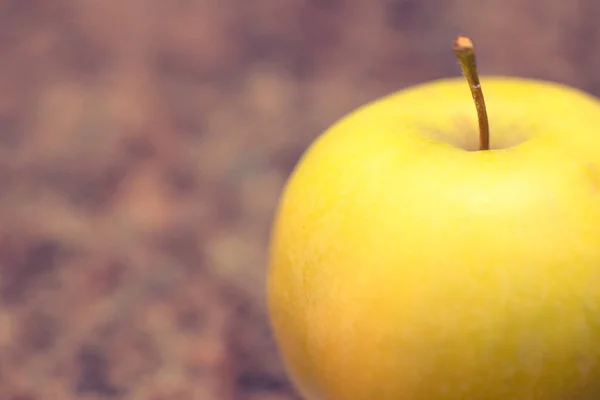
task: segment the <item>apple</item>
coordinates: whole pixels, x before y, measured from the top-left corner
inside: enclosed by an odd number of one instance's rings
[[[366,104],[338,121],[311,144],[288,179],[277,208],[271,234],[267,287],[269,316],[277,345],[290,378],[305,399],[319,400],[600,400],[600,100],[579,90],[551,82],[508,77],[483,77],[479,83],[472,44],[468,38],[459,36],[454,46],[466,78],[444,79],[415,86]]]

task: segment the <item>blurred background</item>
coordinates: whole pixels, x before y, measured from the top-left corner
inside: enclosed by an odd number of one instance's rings
[[[471,34],[477,46],[480,72],[556,80],[600,95],[600,2],[593,0],[565,1],[395,0],[0,0],[0,400],[85,399],[297,400],[281,366],[266,319],[263,287],[269,226],[282,185],[304,149],[321,131],[355,107],[393,91],[428,80],[461,74],[450,47],[457,33]]]

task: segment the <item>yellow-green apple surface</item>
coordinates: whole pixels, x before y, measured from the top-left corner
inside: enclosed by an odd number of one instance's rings
[[[304,398],[316,400],[600,400],[600,100],[578,90],[550,82],[503,77],[482,77],[481,84],[469,78],[473,94],[464,78],[439,80],[403,90],[364,106],[338,121],[312,144],[300,160],[283,191],[273,225],[267,286],[269,311],[275,339],[290,377]],[[485,113],[473,106],[482,90],[485,95],[491,149],[481,145],[486,133]],[[462,69],[473,76],[474,58],[470,69]],[[459,38],[467,48],[467,38]]]

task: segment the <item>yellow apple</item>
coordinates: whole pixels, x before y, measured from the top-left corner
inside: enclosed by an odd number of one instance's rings
[[[357,109],[322,134],[305,153],[286,184],[275,216],[270,245],[270,261],[267,284],[269,311],[275,338],[290,377],[306,400],[600,400],[600,101],[578,90],[550,82],[503,77],[486,77],[481,80],[487,106],[492,150],[478,151],[477,116],[468,86],[463,78],[438,80],[397,92]]]

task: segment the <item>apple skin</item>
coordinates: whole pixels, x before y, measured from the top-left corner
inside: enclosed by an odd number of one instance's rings
[[[600,101],[580,91],[553,83],[502,77],[482,77],[482,86],[487,103],[493,151],[477,151],[478,133],[475,107],[466,82],[460,78],[434,81],[389,95],[354,111],[322,134],[303,155],[284,188],[272,229],[267,287],[269,313],[276,342],[290,377],[303,397],[310,400],[600,400]]]

